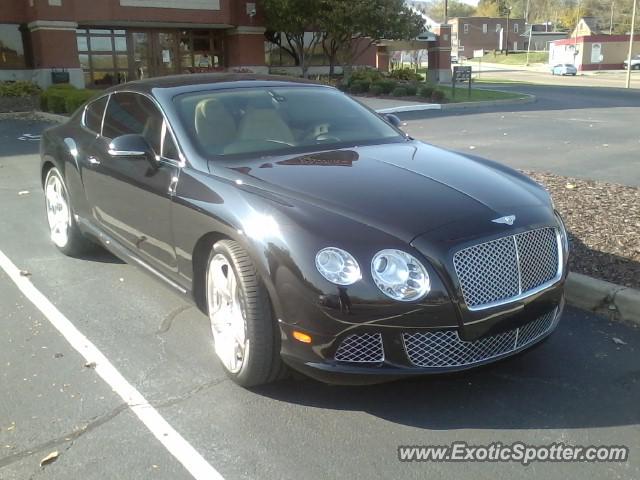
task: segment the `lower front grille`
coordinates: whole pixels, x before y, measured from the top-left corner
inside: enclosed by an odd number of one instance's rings
[[[512,352],[532,343],[551,330],[555,322],[558,309],[556,308],[526,325],[509,331],[471,341],[462,340],[456,330],[438,331],[422,333],[403,333],[403,339],[407,355],[412,364],[419,367],[458,367],[485,361]]]
[[[347,337],[342,341],[334,356],[336,361],[359,363],[379,363],[384,361],[384,353],[382,341],[382,337],[380,333],[364,333],[362,334],[354,334]]]

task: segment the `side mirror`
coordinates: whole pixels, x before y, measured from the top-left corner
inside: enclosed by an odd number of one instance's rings
[[[399,117],[393,114],[384,114],[384,117],[386,121],[392,125],[397,128],[399,128],[402,126],[402,122]]]
[[[112,157],[144,157],[152,161],[155,157],[153,150],[147,141],[142,135],[134,134],[126,134],[115,138],[110,142],[108,152]]]

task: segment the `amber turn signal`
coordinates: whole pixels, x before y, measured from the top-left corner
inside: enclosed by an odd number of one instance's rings
[[[297,331],[293,331],[293,337],[297,340],[303,343],[311,343],[312,340],[310,336],[304,333]]]

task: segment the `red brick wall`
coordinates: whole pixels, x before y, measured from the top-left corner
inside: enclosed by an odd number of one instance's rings
[[[46,68],[50,67],[67,68],[79,68],[79,62],[76,47],[76,36],[74,31],[70,30],[37,30],[31,33],[31,38],[33,54],[33,66],[36,68]]]

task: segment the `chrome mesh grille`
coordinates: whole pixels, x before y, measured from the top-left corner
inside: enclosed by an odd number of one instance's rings
[[[554,279],[559,271],[559,255],[556,228],[549,227],[530,231],[511,236],[504,237],[469,247],[456,252],[453,258],[454,267],[460,283],[464,300],[470,309],[479,309],[496,302],[505,301],[526,293]]]
[[[378,363],[384,361],[384,353],[382,341],[382,337],[380,333],[365,333],[361,334],[354,334],[347,337],[342,341],[334,356],[335,360],[344,362],[363,363]]]
[[[521,327],[494,335],[485,337],[472,341],[461,340],[456,330],[412,333],[403,333],[403,339],[407,355],[412,364],[419,367],[455,367],[469,365],[487,360],[502,355],[507,354],[532,343],[537,339],[545,334],[553,327],[556,316],[557,308]]]
[[[558,255],[559,255],[556,231],[552,228],[544,228],[515,235],[520,267],[522,291],[526,292],[553,279],[557,275],[559,262]]]

